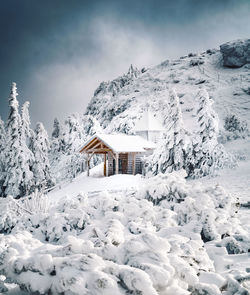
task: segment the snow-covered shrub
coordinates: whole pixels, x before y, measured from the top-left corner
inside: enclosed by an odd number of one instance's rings
[[[224,139],[225,137],[228,141],[229,140],[240,138],[244,138],[250,135],[249,128],[248,130],[248,125],[246,121],[241,119],[240,117],[234,114],[230,114],[226,116],[224,120],[224,127],[226,132],[222,133]]]
[[[159,174],[156,176],[147,180],[147,185],[142,188],[139,192],[143,197],[150,201],[155,205],[158,205],[161,201],[166,200],[171,204],[171,202],[175,203],[179,203],[183,201],[186,196],[186,190],[185,192],[186,183],[185,179],[186,173],[183,169],[179,171],[168,174]]]
[[[37,190],[28,197],[16,200],[11,196],[4,198],[0,198],[0,233],[10,233],[21,228],[23,229],[26,228],[32,232],[33,230],[31,220],[40,220],[34,227],[40,226],[39,223],[41,219],[41,215],[49,213],[50,203],[47,196],[41,193]]]
[[[17,200],[3,199],[0,212],[10,212],[8,206],[13,203],[12,224],[8,227],[11,234],[0,237],[0,273],[29,292],[50,293],[80,294],[83,292],[95,295],[100,294],[179,294],[213,294],[211,290],[218,291],[216,283],[208,286],[204,280],[200,280],[200,274],[214,274],[214,267],[204,247],[204,242],[212,240],[220,247],[227,247],[230,238],[245,239],[245,234],[234,215],[233,199],[220,187],[205,187],[185,180],[185,171],[178,171],[171,174],[160,174],[150,179],[137,191],[117,192],[113,193],[103,192],[88,196],[82,194],[69,198],[62,197],[60,201],[37,213],[32,212],[32,206],[27,206],[27,201]]]
[[[189,66],[197,66],[203,64],[204,64],[204,60],[200,59],[202,58],[197,58],[195,59],[191,59],[189,64],[191,65]]]
[[[204,242],[215,240],[219,240],[226,236],[232,235],[236,233],[244,233],[238,225],[237,219],[234,217],[236,209],[235,204],[236,200],[235,200],[219,186],[205,188],[200,185],[187,182],[183,177],[184,176],[182,171],[164,175],[165,174],[161,174],[149,179],[147,184],[139,192],[139,197],[144,197],[156,205],[163,206],[175,212],[177,224],[194,232],[200,235]]]
[[[194,288],[199,282],[199,271],[214,272],[213,265],[204,248],[200,234],[192,232],[192,226],[183,227],[179,226],[178,210],[172,209],[177,205],[181,205],[186,198],[185,194],[191,191],[190,185],[186,184],[184,178],[175,174],[166,179],[166,175],[162,175],[162,181],[168,182],[158,192],[168,197],[169,185],[171,193],[171,206],[168,205],[168,198],[161,200],[156,207],[151,200],[156,199],[157,190],[151,190],[144,188],[137,193],[125,192],[112,194],[103,192],[96,196],[90,197],[79,195],[68,200],[63,200],[49,209],[49,214],[42,213],[32,215],[28,214],[17,215],[18,221],[12,230],[12,234],[0,237],[0,273],[6,276],[8,280],[18,284],[28,291],[42,294],[47,292],[60,293],[80,294],[84,291],[93,294],[171,294],[188,294],[188,288]],[[159,186],[161,174],[155,177],[155,186]],[[147,201],[146,192],[155,196]],[[148,188],[153,184],[149,183]],[[181,196],[180,200],[177,193]]]
[[[20,204],[20,205],[26,212],[30,212],[31,214],[48,213],[50,208],[50,201],[48,197],[44,194],[36,189],[31,195],[25,198],[20,200],[17,202],[16,203]]]
[[[250,87],[247,87],[242,89],[246,94],[250,95]]]
[[[17,223],[20,218],[20,212],[18,207],[13,204],[15,202],[14,201],[13,197],[9,196],[5,198],[0,198],[0,233],[10,233]]]

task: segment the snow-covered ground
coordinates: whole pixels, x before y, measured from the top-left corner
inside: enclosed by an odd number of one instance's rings
[[[55,200],[57,201],[63,198],[67,197],[71,198],[76,195],[80,193],[87,193],[91,194],[103,191],[114,191],[129,190],[133,189],[135,190],[142,184],[144,180],[140,174],[135,176],[131,175],[116,175],[108,177],[103,177],[103,163],[95,167],[90,170],[90,175],[88,178],[85,173],[83,173],[77,177],[70,183],[66,182],[67,183],[61,185],[54,190],[48,194],[51,200]]]

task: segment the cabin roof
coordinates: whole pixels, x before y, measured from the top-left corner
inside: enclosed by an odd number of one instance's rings
[[[144,152],[148,149],[155,149],[156,147],[155,143],[148,141],[143,138],[139,136],[122,134],[96,134],[89,138],[84,144],[81,148],[80,152],[86,152],[89,150],[88,146],[91,146],[90,143],[95,140],[98,140],[104,143],[105,146],[109,148],[114,152],[118,153],[135,152]]]
[[[144,112],[142,116],[136,123],[134,129],[134,131],[162,131],[166,129],[162,126],[162,125],[154,116],[149,110],[148,110]]]

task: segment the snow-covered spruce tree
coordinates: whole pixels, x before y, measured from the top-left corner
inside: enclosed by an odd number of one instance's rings
[[[1,119],[1,116],[0,118],[0,196],[2,195],[3,189],[4,188],[2,188],[5,177],[5,161],[6,161],[4,153],[5,152],[6,140],[6,135],[4,123]]]
[[[43,189],[49,187],[53,184],[51,179],[50,166],[48,155],[50,147],[50,145],[47,132],[44,127],[42,123],[38,122],[36,126],[34,133],[33,137],[32,135],[30,146],[32,151],[34,155],[34,162],[32,168],[32,169],[34,176],[34,181],[35,187],[39,189]]]
[[[160,173],[171,172],[175,170],[179,170],[183,168],[185,163],[185,132],[183,128],[183,124],[181,108],[180,109],[179,99],[175,91],[176,90],[171,90],[169,96],[170,101],[169,112],[169,118],[166,131],[160,143],[152,156],[148,157],[146,172],[150,172],[154,175]]]
[[[224,164],[228,165],[230,161],[230,157],[225,151],[223,146],[219,144],[217,139],[218,135],[218,124],[219,122],[218,117],[212,107],[213,100],[209,98],[209,95],[205,88],[203,88],[198,92],[197,97],[198,102],[197,117],[199,128],[198,132],[197,137],[193,139],[192,147],[190,145],[189,152],[187,158],[186,165],[186,169],[189,177],[197,178],[198,177],[202,177],[210,174],[211,176],[218,169],[222,168]]]
[[[75,177],[78,173],[82,171],[82,156],[79,152],[80,145],[86,140],[86,136],[83,127],[82,119],[79,114],[76,113],[69,116],[65,121],[62,127],[58,124],[56,119],[54,124],[54,128],[52,138],[52,148],[51,153],[52,171],[53,177],[56,182],[60,182],[66,179],[71,179]]]
[[[132,79],[136,78],[140,75],[140,71],[136,68],[138,67],[133,67],[133,65],[131,64],[128,71],[127,75],[128,79]]]
[[[21,111],[21,116],[22,128],[23,136],[25,136],[27,141],[28,146],[29,146],[31,137],[32,137],[33,131],[30,127],[31,124],[29,112],[29,105],[30,105],[29,101],[26,101],[23,105]]]
[[[82,121],[84,131],[85,135],[86,138],[90,136],[92,136],[97,133],[103,133],[103,130],[99,123],[96,119],[96,118],[90,115],[84,115]]]
[[[53,163],[58,160],[59,156],[60,158],[61,146],[61,136],[62,134],[61,127],[60,123],[56,117],[54,120],[52,135],[51,141],[50,158],[52,163]]]
[[[52,138],[59,138],[60,134],[60,124],[57,118],[55,118],[54,121],[52,134]]]
[[[34,161],[34,155],[30,148],[31,140],[34,134],[34,131],[31,129],[30,124],[31,126],[29,111],[29,106],[30,104],[27,100],[23,105],[21,111],[21,139],[24,144],[25,151],[26,155],[27,162],[31,171]]]
[[[62,152],[65,154],[71,154],[72,152],[77,150],[82,142],[85,136],[84,135],[82,123],[79,114],[76,113],[69,116],[68,117],[65,121],[62,133]]]
[[[18,94],[17,92],[16,83],[12,83],[11,92],[9,99],[9,103],[10,111],[7,122],[6,127],[6,139],[5,160],[6,158],[5,166],[6,176],[3,185],[4,196],[11,195],[15,197],[20,197],[30,193],[33,188],[33,174],[30,167],[31,161],[31,154],[25,140],[24,133],[22,127],[22,120],[18,110],[19,104],[16,98]]]

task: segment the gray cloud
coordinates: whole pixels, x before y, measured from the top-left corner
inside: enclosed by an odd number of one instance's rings
[[[132,63],[139,67],[154,65],[168,58],[176,58],[191,51],[198,52],[218,45],[229,40],[250,37],[250,24],[249,20],[250,8],[250,1],[196,1],[192,0],[166,1],[85,1],[47,0],[38,2],[29,0],[18,1],[10,0],[1,11],[0,18],[0,31],[1,35],[0,60],[1,71],[0,76],[0,114],[6,119],[9,85],[13,79],[18,83],[21,103],[28,98],[31,102],[31,109],[32,121],[43,121],[47,127],[51,127],[54,116],[64,119],[68,114],[76,111],[83,112],[92,95],[94,90],[102,80],[109,80],[127,71],[128,67]]]

